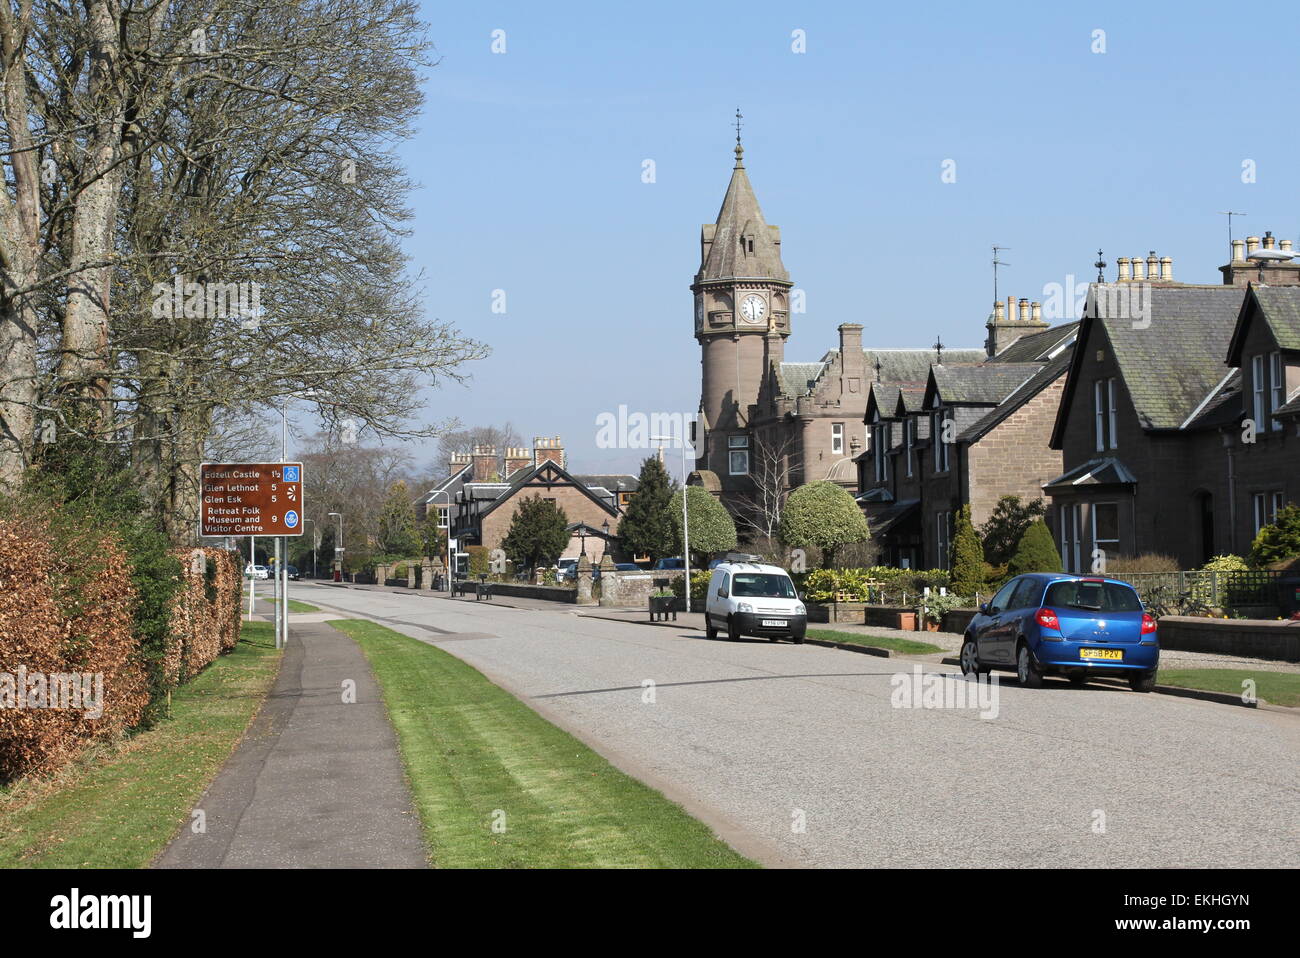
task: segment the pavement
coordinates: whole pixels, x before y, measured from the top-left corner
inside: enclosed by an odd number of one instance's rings
[[[570,606],[518,607],[381,588],[359,589],[302,583],[293,596],[326,609],[371,618],[459,657],[623,769],[678,802],[743,853],[768,865],[847,867],[1295,867],[1299,864],[1300,716],[1098,686],[1077,689],[1051,679],[1042,690],[985,686],[985,703],[961,701],[972,688],[949,667],[906,657],[882,659],[812,645],[707,639],[689,620],[654,628]],[[948,695],[948,703],[901,697],[919,685]]]
[[[153,864],[160,868],[417,868],[427,866],[421,827],[407,786],[394,732],[369,665],[354,640],[331,626],[302,620],[321,616],[291,615],[291,631],[275,686],[237,748],[194,808],[205,813],[205,831],[195,833],[193,817]],[[344,682],[355,682],[355,703],[344,702]],[[254,617],[269,615],[272,605],[258,601]]]

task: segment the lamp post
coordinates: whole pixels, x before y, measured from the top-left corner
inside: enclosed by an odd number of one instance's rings
[[[334,572],[335,576],[334,581],[342,582],[342,561],[341,556],[343,551],[343,517],[341,513],[335,512],[328,512],[328,516],[338,518],[338,533],[334,550],[335,552],[335,568]]]
[[[604,535],[602,562],[607,555],[608,557],[609,535],[609,523],[606,519],[602,524],[602,531]]]
[[[690,613],[691,605],[688,510],[687,505],[687,462],[686,453],[687,445],[683,436],[681,441],[682,457],[683,537],[684,588],[685,602],[685,612]],[[668,442],[673,441],[675,437],[669,436],[651,436],[651,441]]]

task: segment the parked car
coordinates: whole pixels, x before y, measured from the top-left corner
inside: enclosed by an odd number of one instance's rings
[[[656,561],[653,567],[653,571],[674,570],[684,570],[685,566],[683,558],[679,557],[673,557],[669,558],[662,558]]]
[[[1091,676],[1107,675],[1126,678],[1135,691],[1149,692],[1154,686],[1159,660],[1158,621],[1144,610],[1140,597],[1129,583],[1102,577],[1037,573],[1019,576],[1002,587],[989,602],[982,605],[965,633],[960,658],[963,674],[986,673],[992,669],[1015,670],[1020,686],[1040,688],[1044,674],[1062,675],[1080,686]]]
[[[719,630],[725,630],[729,639],[734,641],[746,635],[772,639],[789,638],[802,645],[806,632],[807,612],[788,573],[780,567],[756,562],[736,562],[724,561],[713,568],[707,592],[705,607],[706,633],[710,639],[716,638]]]
[[[253,579],[260,579],[262,580],[269,579],[270,575],[269,567],[262,565],[258,565],[250,563],[246,567],[244,573],[245,577]]]
[[[299,572],[296,567],[292,565],[285,566],[288,580],[298,581],[301,577]]]
[[[577,558],[561,558],[557,564],[557,581],[565,581],[572,578],[576,578]]]

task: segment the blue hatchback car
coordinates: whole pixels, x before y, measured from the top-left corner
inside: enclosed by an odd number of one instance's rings
[[[987,604],[983,604],[966,631],[959,660],[964,674],[985,673],[993,669],[1015,670],[1020,686],[1040,688],[1044,674],[1062,675],[1080,686],[1093,674],[1127,678],[1134,691],[1149,692],[1154,686],[1159,659],[1157,621],[1145,611],[1137,593],[1128,583],[1101,577],[1035,573],[1020,576],[1005,584]]]

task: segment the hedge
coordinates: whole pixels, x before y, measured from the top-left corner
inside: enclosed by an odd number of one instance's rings
[[[226,550],[186,550],[178,554],[180,583],[170,597],[168,626],[161,649],[142,627],[137,615],[145,606],[128,553],[117,532],[48,508],[9,509],[0,518],[0,782],[35,772],[49,772],[70,761],[92,743],[116,738],[146,723],[150,708],[172,687],[193,677],[215,658],[237,644],[242,581],[238,559]],[[16,707],[19,684],[35,693],[46,680],[39,675],[102,674],[102,715],[86,708]]]

